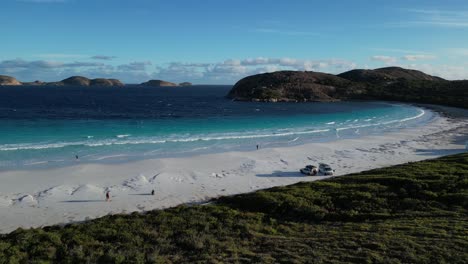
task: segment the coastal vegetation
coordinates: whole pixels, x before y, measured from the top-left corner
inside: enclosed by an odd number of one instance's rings
[[[288,186],[272,188],[251,193],[219,198],[203,205],[184,205],[168,209],[128,215],[112,215],[86,222],[26,230],[20,229],[0,237],[0,263],[230,263],[311,263],[465,263],[468,258],[468,240],[466,234],[468,227],[468,153],[368,171],[320,181],[300,183]]]

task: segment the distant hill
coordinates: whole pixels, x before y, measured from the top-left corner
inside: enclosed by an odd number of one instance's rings
[[[358,100],[386,100],[440,104],[458,107],[468,108],[468,81],[447,81],[442,78],[429,75],[419,71],[395,67],[388,67],[372,70],[357,69],[335,75],[317,72],[283,71],[254,75],[243,78],[236,83],[226,97],[236,100],[247,101],[266,101],[270,102],[283,101],[315,101]]]
[[[161,87],[164,86],[179,86],[175,83],[169,82],[161,80],[150,80],[148,81],[140,84],[143,86]]]
[[[0,86],[17,85],[21,85],[22,83],[18,81],[18,80],[13,77],[10,76],[0,75]]]
[[[352,81],[359,82],[379,83],[389,81],[393,81],[398,79],[413,80],[443,81],[444,79],[426,74],[420,71],[408,69],[406,69],[399,67],[386,67],[373,70],[365,69],[357,69],[345,72],[337,75],[338,76]]]

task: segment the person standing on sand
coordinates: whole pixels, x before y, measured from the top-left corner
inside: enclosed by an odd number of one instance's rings
[[[153,197],[155,193],[154,188],[151,192],[151,195],[153,195]]]
[[[78,155],[75,155],[76,160],[80,159],[79,158]]]
[[[259,145],[257,143],[256,147],[257,151],[259,149]]]
[[[110,201],[110,191],[107,191],[106,194],[106,201]]]

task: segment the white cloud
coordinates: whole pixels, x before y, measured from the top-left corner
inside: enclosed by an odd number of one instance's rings
[[[407,13],[410,17],[407,21],[403,21],[391,24],[389,25],[392,26],[408,27],[421,26],[446,27],[453,28],[468,28],[468,11],[464,10],[450,10],[428,9],[402,9],[403,12]]]
[[[408,61],[426,60],[431,60],[436,58],[436,57],[432,55],[422,54],[417,54],[413,55],[406,55],[401,58]]]
[[[468,48],[452,48],[447,50],[451,54],[459,56],[468,56]]]
[[[46,54],[38,54],[34,56],[37,57],[47,59],[80,59],[89,57],[90,56],[79,54],[73,54],[55,53],[50,53]]]
[[[450,80],[457,80],[468,79],[468,67],[459,65],[450,65],[442,64],[444,65],[422,64],[408,64],[406,65],[400,65],[401,67],[418,70],[428,74],[441,77]]]
[[[98,55],[94,55],[96,56],[92,56],[91,59],[100,60],[112,60],[116,58],[116,56],[99,55]]]
[[[156,65],[154,73],[150,71],[152,63],[148,61],[139,61],[118,65],[112,65],[107,63],[79,61],[73,62],[49,61],[45,60],[29,61],[18,59],[0,61],[0,73],[8,73],[22,80],[33,80],[38,79],[46,81],[59,80],[74,75],[83,75],[92,78],[100,77],[121,79],[128,83],[136,83],[145,81],[151,78],[177,82],[188,81],[199,83],[206,83],[231,84],[246,76],[255,74],[282,70],[319,71],[337,73],[356,68],[356,64],[347,60],[335,59],[309,60],[290,58],[277,58],[257,57],[242,59],[227,59],[223,61],[209,63],[205,62],[174,62]]]
[[[117,68],[121,71],[145,71],[147,66],[151,65],[153,64],[149,61],[144,61],[142,62],[132,62],[128,64],[119,65]]]
[[[388,65],[393,64],[395,64],[397,62],[397,58],[391,56],[379,55],[374,55],[376,56],[372,56],[370,59],[374,61],[379,61],[383,62]]]
[[[399,49],[393,48],[372,48],[372,50],[377,51],[393,53],[397,53],[412,54],[428,54],[428,52],[426,52],[418,50]]]
[[[87,62],[81,62],[77,61],[75,62],[67,63],[56,61],[48,61],[44,60],[28,61],[20,59],[15,59],[13,60],[8,60],[0,61],[0,69],[5,69],[7,68],[11,70],[14,69],[29,69],[52,68],[65,68],[74,67],[72,68],[81,67],[90,67],[103,66],[103,63]]]

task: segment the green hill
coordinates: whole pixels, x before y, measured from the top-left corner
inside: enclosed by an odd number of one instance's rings
[[[435,263],[465,263],[468,258],[468,164],[468,154],[461,154],[442,158],[369,171],[320,181],[297,184],[228,197],[222,197],[210,204],[190,206],[186,205],[164,210],[157,210],[142,214],[108,216],[83,223],[26,230],[19,229],[7,235],[0,235],[0,263],[226,263]]]

